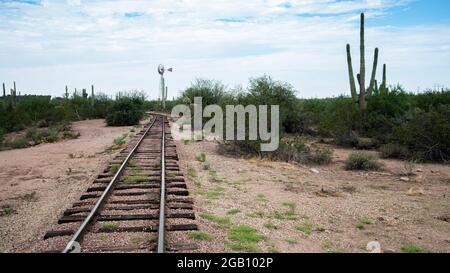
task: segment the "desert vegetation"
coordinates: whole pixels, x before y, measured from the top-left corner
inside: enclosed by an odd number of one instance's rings
[[[0,147],[9,148],[23,148],[45,142],[54,142],[60,139],[70,139],[79,137],[78,133],[70,131],[70,122],[89,119],[105,118],[108,125],[113,126],[137,125],[143,117],[144,113],[144,97],[142,93],[136,92],[120,93],[115,100],[103,94],[94,94],[93,87],[90,97],[84,88],[81,94],[75,92],[71,95],[67,92],[61,97],[57,97],[29,95],[21,96],[13,89],[10,95],[6,96],[0,97]],[[13,133],[17,133],[9,136],[8,133]]]
[[[340,146],[358,149],[380,150],[382,158],[395,158],[422,161],[447,162],[450,158],[450,90],[428,90],[422,93],[409,92],[399,85],[387,87],[385,91],[374,90],[367,100],[367,108],[362,113],[358,103],[350,96],[344,94],[338,97],[319,99],[302,99],[297,97],[301,92],[297,92],[291,85],[275,80],[268,76],[251,79],[246,89],[238,88],[229,89],[218,81],[214,80],[198,79],[175,101],[179,103],[186,103],[190,105],[195,96],[203,97],[203,108],[210,104],[227,105],[250,105],[275,104],[280,106],[281,141],[279,150],[271,154],[258,152],[260,141],[238,141],[227,143],[229,148],[237,148],[240,152],[273,158],[303,162],[309,161],[328,162],[330,151],[308,146],[306,139],[311,137]]]

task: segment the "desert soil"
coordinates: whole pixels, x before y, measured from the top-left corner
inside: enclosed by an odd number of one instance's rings
[[[189,189],[195,198],[197,216],[200,230],[211,235],[213,239],[198,241],[201,246],[200,251],[213,252],[259,251],[264,252],[366,252],[367,243],[378,240],[384,252],[420,251],[429,252],[450,252],[450,165],[417,164],[413,167],[414,175],[406,177],[404,173],[406,166],[404,162],[392,160],[382,160],[384,167],[383,171],[371,172],[345,171],[344,162],[351,150],[335,148],[333,163],[327,166],[308,166],[291,163],[265,161],[253,158],[238,158],[222,154],[217,143],[204,141],[193,143],[181,142],[177,143],[181,164],[188,180]],[[264,240],[244,248],[240,250],[230,233],[232,229],[239,225],[247,225],[257,230],[259,234],[264,236]],[[199,152],[204,152],[211,169],[195,159]],[[222,220],[211,220],[212,215]]]
[[[51,144],[43,144],[25,149],[4,151],[0,151],[0,205],[1,209],[0,220],[0,252],[29,252],[34,251],[34,246],[42,240],[43,236],[50,226],[56,223],[57,219],[65,209],[69,207],[90,184],[94,178],[114,155],[115,152],[110,150],[114,139],[125,133],[130,133],[131,127],[107,127],[103,120],[90,120],[72,123],[72,129],[81,133],[80,138]]]

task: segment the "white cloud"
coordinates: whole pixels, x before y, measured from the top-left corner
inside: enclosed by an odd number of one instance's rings
[[[48,93],[59,96],[66,85],[79,88],[86,87],[93,83],[100,89],[111,93],[125,89],[144,89],[154,98],[159,84],[156,66],[160,63],[174,66],[175,72],[169,75],[167,80],[172,96],[189,84],[195,77],[208,77],[222,80],[229,85],[246,84],[248,78],[268,74],[278,79],[290,82],[299,90],[301,96],[329,96],[346,92],[348,83],[345,59],[345,43],[352,43],[354,64],[358,64],[358,12],[366,10],[368,21],[381,15],[392,7],[408,5],[409,0],[350,0],[346,1],[328,0],[298,0],[294,1],[264,0],[246,1],[228,0],[112,1],[47,0],[45,5],[37,6],[18,3],[0,4],[0,24],[4,26],[0,30],[0,81],[11,82],[15,79],[24,91]],[[450,29],[446,26],[412,26],[400,28],[388,27],[367,28],[367,39],[369,62],[375,45],[380,47],[380,63],[388,63],[389,79],[393,84],[399,82],[414,90],[419,86],[423,87],[432,86],[435,82],[450,85],[449,79],[443,73],[450,62]]]

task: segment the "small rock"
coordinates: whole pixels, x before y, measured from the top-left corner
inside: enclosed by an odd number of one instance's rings
[[[409,182],[410,180],[410,178],[406,177],[401,177],[400,180],[405,182]]]
[[[391,249],[386,249],[382,252],[385,253],[395,253],[395,250]]]
[[[316,168],[312,168],[309,170],[313,173],[318,174],[320,173],[319,170],[315,169]]]
[[[424,172],[423,171],[422,169],[417,169],[416,171],[420,173]]]
[[[425,192],[423,188],[417,187],[413,187],[411,188],[407,191],[407,195],[410,196],[420,196],[425,195]]]
[[[422,175],[418,175],[418,176],[414,178],[414,181],[420,183],[424,181],[424,179]]]
[[[381,246],[379,242],[377,241],[372,241],[367,244],[366,249],[369,253],[381,253]]]

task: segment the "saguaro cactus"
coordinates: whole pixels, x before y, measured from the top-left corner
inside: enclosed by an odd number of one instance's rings
[[[11,91],[12,95],[11,93],[12,104],[15,109],[17,102],[16,96],[17,92],[16,86],[16,82],[14,81],[13,85],[13,89]]]
[[[359,87],[359,94],[357,94],[356,86],[353,74],[353,71],[350,46],[348,43],[346,47],[347,54],[348,72],[349,72],[350,88],[352,97],[355,101],[359,103],[360,110],[364,112],[367,108],[367,97],[371,96],[373,91],[376,84],[376,80],[375,80],[378,61],[378,55],[380,49],[376,48],[374,54],[374,58],[371,76],[370,83],[368,88],[366,91],[365,82],[365,76],[366,72],[365,63],[365,20],[364,13],[361,13],[360,38],[360,72],[357,76]]]
[[[91,105],[94,106],[95,102],[94,86],[95,85],[91,85],[91,98],[90,96]]]
[[[66,84],[65,89],[65,94],[64,95],[65,99],[68,99],[69,97],[68,87]]]
[[[6,90],[5,83],[3,83],[3,97],[6,97]]]
[[[387,68],[385,63],[383,66],[383,75],[382,82],[380,88],[380,92],[383,93],[387,93],[388,91],[388,90],[386,82],[386,72]]]

